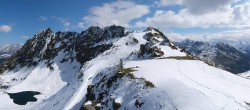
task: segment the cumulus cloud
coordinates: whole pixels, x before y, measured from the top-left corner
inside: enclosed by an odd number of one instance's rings
[[[180,5],[185,7],[190,13],[195,14],[202,14],[215,11],[221,9],[222,9],[226,6],[233,2],[232,0],[161,0],[157,2],[156,2],[158,6],[167,6]]]
[[[245,27],[249,28],[250,22],[250,2],[246,2],[245,4],[237,5],[233,8],[232,19],[233,23],[231,24],[234,25],[238,27]]]
[[[27,36],[22,36],[23,39],[29,39],[31,37]]]
[[[44,16],[40,16],[39,19],[41,21],[46,21],[47,19],[48,18]]]
[[[226,24],[230,22],[231,10],[229,9],[226,11],[221,11],[219,10],[213,13],[209,13],[201,15],[194,15],[189,13],[187,9],[183,9],[178,12],[178,13],[171,11],[157,10],[154,15],[153,17],[149,17],[143,22],[137,22],[136,25],[138,27],[145,27],[150,26],[163,28],[176,27],[182,28],[197,27],[201,27],[206,28],[212,26],[217,27],[215,26],[220,26]]]
[[[249,42],[250,44],[250,29],[240,29],[242,30],[237,30],[227,31],[216,33],[209,35],[209,36],[208,40],[212,40],[216,41],[221,40],[225,40],[236,41]]]
[[[66,27],[72,26],[71,25],[71,24],[68,19],[60,17],[57,17],[53,16],[52,18],[59,21],[61,23]]]
[[[141,17],[144,15],[150,13],[149,6],[136,4],[134,2],[130,1],[115,1],[117,2],[107,3],[106,3],[101,6],[92,7],[90,10],[90,15],[84,16],[82,21],[78,24],[78,26],[83,27],[83,24],[87,26],[93,25],[97,25],[103,27],[103,26],[107,26],[115,24],[115,25],[119,25],[127,27],[131,27],[130,26],[131,21]]]
[[[166,33],[166,34],[171,40],[176,41],[180,41],[188,38],[189,39],[200,41],[212,42],[217,41],[230,41],[243,42],[250,43],[250,29],[241,29],[237,30],[233,30],[220,32],[216,33],[212,33],[192,34],[186,34],[170,33]]]
[[[232,5],[226,5],[222,8],[213,11],[213,12],[209,13],[205,13],[197,15],[197,14],[190,13],[190,10],[186,8],[182,9],[178,12],[174,12],[169,10],[157,10],[153,16],[151,17],[146,18],[146,20],[144,21],[137,22],[136,25],[138,27],[145,27],[150,26],[163,28],[176,27],[180,28],[201,27],[205,28],[214,27],[223,27],[244,28],[249,28],[250,24],[250,2],[245,2],[245,3],[238,5],[230,6]]]
[[[157,5],[161,7],[162,6],[168,6],[181,5],[182,4],[182,0],[161,0],[155,3],[157,4]]]
[[[12,31],[12,27],[9,25],[0,25],[0,32],[4,32],[7,33],[11,31]]]
[[[182,2],[185,7],[187,8],[190,13],[197,14],[202,14],[217,11],[215,10],[219,10],[223,9],[233,1],[231,0],[181,0],[184,2]]]
[[[85,22],[79,22],[77,25],[77,27],[82,28],[82,29],[85,28],[84,23]]]

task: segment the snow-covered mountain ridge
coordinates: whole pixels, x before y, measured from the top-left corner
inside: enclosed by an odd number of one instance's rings
[[[35,35],[32,39],[28,40],[24,46],[6,62],[0,67],[2,74],[0,83],[1,87],[0,98],[5,101],[0,101],[0,109],[17,110],[24,110],[31,109],[46,110],[50,109],[61,110],[76,110],[89,108],[96,109],[122,109],[126,109],[131,110],[136,109],[151,110],[155,109],[172,110],[215,110],[219,109],[232,110],[236,109],[243,110],[249,109],[250,95],[249,97],[250,87],[250,80],[239,77],[233,74],[208,65],[204,62],[200,61],[185,53],[185,51],[174,44],[164,35],[158,30],[154,28],[148,28],[142,32],[135,32],[125,31],[125,28],[118,26],[110,26],[105,28],[91,27],[81,33],[71,32],[54,32],[50,29],[45,30]],[[34,96],[38,99],[36,102],[29,102],[25,105],[17,105],[10,99],[6,93],[14,93],[23,91],[36,91],[42,94]],[[119,67],[122,58],[123,68]]]
[[[20,44],[12,44],[10,45],[0,46],[0,64],[3,62],[18,50],[23,46]]]
[[[220,43],[211,43],[199,41],[195,41],[187,39],[181,42],[176,42],[175,44],[181,47],[186,49],[188,53],[189,53],[192,55],[217,67],[228,71],[233,73],[236,74],[248,71],[250,70],[250,53],[249,55],[246,51],[240,50],[231,45],[219,42]]]
[[[12,44],[8,45],[0,46],[0,51],[3,52],[9,52],[7,53],[11,52],[15,52],[15,51],[20,49],[23,45],[21,44]]]

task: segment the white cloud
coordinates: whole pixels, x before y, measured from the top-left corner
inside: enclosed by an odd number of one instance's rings
[[[77,25],[77,27],[81,28],[85,28],[85,27],[83,22],[79,22]]]
[[[233,6],[229,5],[225,5],[223,8],[212,11],[214,12],[209,13],[205,13],[197,15],[197,14],[190,13],[189,9],[185,8],[178,11],[180,12],[175,12],[167,10],[166,11],[162,10],[157,10],[154,15],[154,16],[146,18],[146,20],[144,21],[137,22],[136,25],[138,27],[145,27],[150,26],[163,28],[176,27],[180,28],[201,27],[205,28],[214,27],[223,27],[244,28],[250,28],[250,2],[246,2],[243,4]]]
[[[197,14],[202,14],[212,12],[223,9],[229,5],[231,5],[229,4],[233,1],[231,0],[181,0],[184,2],[182,2],[185,7],[187,8],[190,13]]]
[[[22,36],[23,39],[29,39],[31,37],[27,36]]]
[[[250,40],[250,29],[240,29],[242,30],[237,30],[227,31],[216,33],[210,35],[208,40],[219,40],[221,39],[233,41],[244,41],[242,42],[246,41],[249,42]]]
[[[40,16],[39,19],[41,21],[46,21],[47,19],[48,18],[44,16]]]
[[[72,24],[69,22],[64,22],[64,24],[63,22],[64,26],[70,26]]]
[[[215,26],[220,26],[226,24],[230,22],[231,10],[229,9],[226,11],[217,11],[213,13],[209,13],[201,15],[195,15],[191,14],[186,10],[188,9],[183,9],[178,13],[176,13],[172,11],[168,11],[158,10],[156,11],[153,17],[149,17],[143,22],[137,22],[136,25],[138,27],[145,27],[150,26],[163,28],[176,27],[182,28],[197,27],[201,27],[206,28],[212,26],[217,27]]]
[[[82,28],[83,24],[84,24],[87,26],[93,25],[97,25],[103,27],[103,26],[107,26],[115,24],[115,25],[119,25],[127,27],[131,27],[130,26],[131,21],[141,17],[144,15],[150,13],[149,6],[145,5],[138,5],[131,1],[115,1],[117,2],[107,3],[106,3],[101,6],[92,7],[90,10],[90,15],[84,16],[83,19],[84,20],[79,23]]]
[[[202,14],[215,11],[221,9],[222,9],[226,6],[231,4],[229,3],[235,2],[231,0],[158,0],[160,1],[156,2],[158,6],[168,6],[179,5],[184,6],[187,10],[188,11],[193,14]]]
[[[233,15],[232,19],[233,23],[230,25],[234,25],[238,27],[245,27],[249,28],[250,26],[250,2],[246,2],[245,4],[237,5],[233,8],[233,12],[232,15]]]
[[[71,24],[68,19],[60,17],[57,17],[53,16],[52,18],[59,21],[61,23],[66,27],[72,26],[71,25]]]
[[[250,43],[250,29],[242,29],[238,30],[234,30],[226,31],[215,33],[210,33],[194,34],[181,34],[183,35],[176,33],[166,33],[166,37],[167,35],[171,40],[176,41],[180,41],[188,38],[189,39],[199,41],[213,42],[214,41],[230,41],[243,42]]]
[[[164,6],[168,6],[181,5],[182,4],[182,0],[161,0],[158,2],[156,2],[158,6],[161,6],[159,7]]]
[[[12,31],[12,27],[9,25],[0,25],[0,32],[4,32],[7,33],[11,31]]]
[[[233,2],[237,3],[238,2],[243,1],[241,0],[234,0]]]

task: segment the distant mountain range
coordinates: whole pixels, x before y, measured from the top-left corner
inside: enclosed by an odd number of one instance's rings
[[[233,42],[235,43],[226,44],[221,42],[215,43],[211,43],[199,41],[195,41],[188,39],[187,39],[180,42],[176,42],[174,43],[182,48],[185,48],[187,52],[196,57],[212,65],[228,71],[236,74],[245,72],[249,70],[250,70],[250,45],[239,43]]]
[[[187,39],[180,42],[173,42],[178,46],[185,49],[188,53],[212,65],[228,71],[236,74],[245,72],[249,70],[250,70],[250,45],[246,43],[240,42],[227,42],[226,40],[223,44],[222,42],[212,43]],[[3,62],[23,46],[22,44],[9,44],[11,45],[0,46],[0,63],[2,63]]]
[[[3,62],[18,50],[24,45],[20,44],[12,44],[10,45],[0,46],[0,64]]]

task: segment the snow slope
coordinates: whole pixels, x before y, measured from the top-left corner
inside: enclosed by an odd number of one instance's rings
[[[250,71],[247,72],[238,74],[240,76],[245,78],[250,79]]]
[[[230,110],[245,110],[248,108],[245,102],[250,102],[250,97],[249,93],[250,89],[250,81],[237,76],[225,71],[216,68],[208,65],[200,61],[182,60],[165,59],[163,60],[156,60],[138,61],[126,62],[125,67],[132,67],[139,66],[138,71],[134,72],[135,76],[139,77],[143,77],[148,80],[153,82],[156,86],[156,87],[164,90],[170,98],[178,110],[223,110],[221,109]],[[151,66],[156,65],[158,66]]]
[[[8,104],[7,105],[3,104],[0,104],[0,109],[16,110],[17,109],[24,110],[37,108],[35,109],[41,109],[44,105],[55,104],[57,103],[52,103],[50,102],[54,100],[58,101],[64,99],[70,98],[73,91],[71,92],[66,91],[65,93],[61,94],[60,93],[60,98],[57,97],[58,93],[63,90],[68,89],[75,87],[77,88],[79,85],[77,81],[77,78],[78,72],[76,68],[80,67],[79,63],[76,62],[68,63],[72,66],[70,66],[63,64],[58,63],[57,59],[58,59],[63,56],[59,56],[54,59],[56,63],[52,65],[54,67],[54,71],[49,70],[44,63],[45,62],[40,63],[37,67],[33,68],[22,68],[22,69],[18,71],[13,70],[15,71],[6,72],[3,76],[2,74],[1,78],[4,82],[0,85],[7,85],[12,87],[2,92],[14,93],[24,91],[37,91],[41,93],[41,95],[34,96],[39,99],[38,100],[37,102],[33,103],[28,103],[27,105],[23,106],[17,105],[13,103],[11,98],[7,97],[7,94],[1,93],[0,97],[5,97],[7,102],[3,102]],[[15,79],[15,81],[12,80]]]
[[[247,103],[250,103],[250,80],[242,78],[225,71],[208,65],[202,61],[185,59],[187,53],[181,52],[180,48],[174,46],[171,42],[167,42],[165,38],[156,30],[149,29],[143,32],[133,32],[128,34],[124,37],[104,40],[95,44],[94,46],[105,44],[113,44],[111,48],[105,51],[82,65],[75,59],[71,62],[70,60],[63,63],[59,62],[68,54],[60,51],[55,58],[51,59],[53,70],[52,72],[45,62],[40,62],[37,66],[21,68],[17,67],[13,70],[6,71],[1,77],[0,85],[8,85],[9,89],[0,89],[0,109],[17,110],[25,110],[29,109],[36,110],[79,110],[83,105],[94,104],[94,103],[102,109],[114,109],[117,107],[122,110],[127,109],[137,109],[150,110],[154,109],[173,110],[222,110],[245,110],[250,109]],[[25,106],[15,105],[5,92],[13,93],[23,91],[38,91],[42,94],[34,96],[39,100],[36,102],[29,102]],[[125,74],[119,73],[117,66],[120,62],[120,59],[123,59],[124,65],[124,69],[134,67],[135,71]],[[150,55],[160,51],[164,53],[162,56],[156,57]],[[146,50],[142,55],[142,45],[149,43],[151,45],[146,45]],[[149,39],[146,38],[149,32],[155,35]],[[155,87],[149,86],[151,81]],[[76,54],[73,50],[73,56]],[[176,58],[184,58],[178,60]]]

